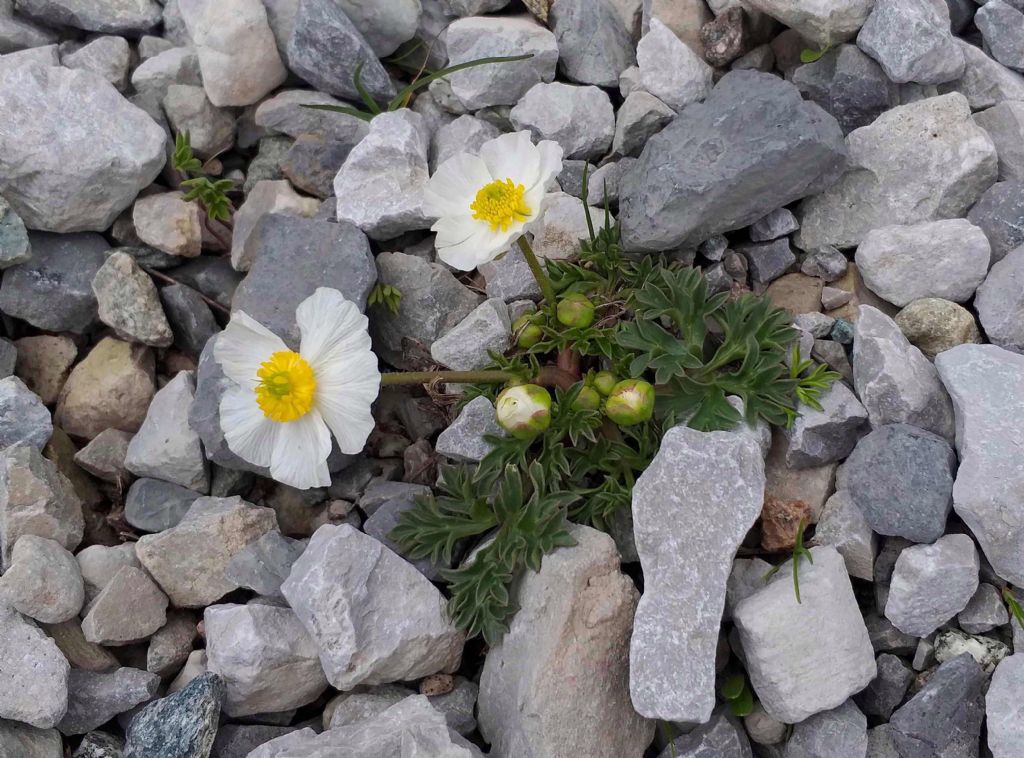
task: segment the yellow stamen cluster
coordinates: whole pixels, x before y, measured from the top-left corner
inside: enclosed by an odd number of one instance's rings
[[[298,353],[291,351],[279,351],[272,354],[268,360],[262,363],[257,372],[259,383],[256,389],[257,403],[267,418],[277,422],[288,422],[297,420],[307,414],[312,408],[317,384],[313,371],[308,362]]]
[[[495,180],[480,189],[470,207],[473,212],[473,218],[484,221],[490,225],[492,232],[506,232],[515,222],[523,222],[529,219],[531,210],[524,200],[525,188],[522,184],[515,184],[511,178],[503,180]]]

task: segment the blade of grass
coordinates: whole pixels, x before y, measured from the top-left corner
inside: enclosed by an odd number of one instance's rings
[[[368,113],[352,107],[323,104],[301,104],[300,107],[308,109],[335,112],[355,117],[368,122],[372,120],[373,114]]]
[[[504,57],[492,57],[479,59],[441,69],[411,83],[399,93],[388,105],[388,110],[393,110],[400,107],[415,91],[428,85],[433,81],[459,71],[487,64],[496,63],[512,62],[526,60],[533,57],[532,53],[518,56]]]

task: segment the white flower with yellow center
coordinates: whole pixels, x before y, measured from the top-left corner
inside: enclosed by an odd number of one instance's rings
[[[548,186],[561,170],[563,149],[552,140],[533,145],[528,131],[502,135],[484,144],[477,155],[459,154],[444,162],[429,180],[425,189],[424,208],[426,215],[439,218],[432,228],[436,235],[435,245],[440,259],[456,269],[468,271],[499,256],[540,218]]]
[[[332,431],[343,453],[359,454],[374,426],[370,408],[380,389],[380,374],[367,329],[367,318],[337,290],[321,288],[299,305],[295,316],[301,336],[299,352],[291,351],[281,339],[243,312],[236,311],[215,344],[214,357],[234,385],[225,392],[220,403],[220,421],[229,449],[244,460],[268,469],[275,480],[300,489],[329,485],[330,479],[327,465]]]

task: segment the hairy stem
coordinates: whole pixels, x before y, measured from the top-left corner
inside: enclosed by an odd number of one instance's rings
[[[518,244],[533,275],[540,287],[544,298],[549,308],[554,308],[555,304],[555,294],[553,286],[544,271],[529,243],[524,235],[519,237]]]
[[[479,371],[432,371],[410,372],[390,372],[381,374],[381,384],[386,386],[424,384],[439,381],[454,383],[481,384],[500,384],[515,380],[522,380],[521,376],[509,371],[493,370],[481,370]],[[568,389],[577,381],[576,377],[555,366],[546,366],[542,368],[532,382],[545,386],[553,386],[563,389]]]

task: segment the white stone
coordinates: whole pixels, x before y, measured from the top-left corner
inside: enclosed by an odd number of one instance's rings
[[[490,352],[502,354],[508,349],[511,337],[511,325],[507,305],[500,298],[490,298],[482,303],[447,333],[435,340],[430,349],[432,358],[440,364],[453,370],[464,371],[480,369],[491,363]]]
[[[457,461],[476,462],[480,461],[493,449],[493,445],[484,438],[488,435],[503,436],[507,433],[498,425],[494,405],[485,397],[480,396],[473,399],[463,407],[451,425],[439,435],[435,444],[435,452]]]
[[[1024,244],[1006,254],[1002,259],[995,263],[977,292],[975,304],[979,319],[989,340],[994,344],[1013,352],[1024,353]]]
[[[248,271],[252,264],[254,251],[251,247],[247,250],[245,244],[261,218],[268,213],[280,213],[312,218],[319,212],[320,202],[316,199],[299,195],[286,180],[260,180],[252,188],[234,215],[231,252],[231,264],[234,269],[240,271]]]
[[[53,540],[33,535],[25,535],[18,540],[14,547],[11,565],[0,578],[0,600],[8,603],[20,612],[40,622],[51,624],[60,623],[76,617],[82,607],[85,596],[81,572],[75,558],[61,545]]]
[[[799,33],[802,38],[812,43],[819,49],[824,49],[845,41],[856,35],[867,18],[873,5],[873,0],[746,0],[743,7],[762,12],[780,21],[788,27]]]
[[[202,85],[202,79],[200,74],[198,57],[195,49],[191,47],[174,47],[158,54],[140,64],[131,74],[131,84],[138,93],[152,93],[161,101],[171,84]]]
[[[67,709],[69,664],[53,640],[31,622],[6,604],[0,602],[0,668],[6,685],[0,689],[0,718],[23,722],[41,729],[53,728],[63,717]]]
[[[872,581],[874,560],[877,553],[877,537],[871,529],[861,511],[851,499],[847,490],[838,490],[827,501],[818,522],[815,532],[815,544],[832,546],[843,556],[848,572],[852,577]]]
[[[366,40],[380,59],[392,54],[403,42],[411,39],[416,33],[422,11],[420,0],[389,0],[370,2],[363,0],[339,0],[339,5]]]
[[[553,140],[562,147],[565,159],[598,159],[607,153],[612,141],[615,125],[615,115],[609,96],[597,86],[577,86],[553,82],[534,85],[510,112],[509,117],[516,130],[530,130],[534,141]]]
[[[995,670],[985,700],[987,721],[988,745],[994,758],[1016,758],[1024,753],[1024,654],[1017,654],[1004,659]]]
[[[532,246],[535,253],[539,258],[565,259],[578,254],[580,240],[589,238],[585,212],[580,199],[563,192],[552,192],[545,196],[544,207],[544,214],[539,223],[533,230],[534,236]],[[592,218],[597,225],[603,217],[604,210],[591,206],[590,209]],[[514,248],[510,255],[521,255],[520,251]]]
[[[687,105],[705,98],[713,86],[713,69],[706,63],[670,29],[655,17],[651,22],[650,30],[641,39],[636,50],[642,88],[678,112]]]
[[[75,50],[61,55],[61,64],[68,68],[89,70],[101,76],[119,91],[124,92],[127,86],[128,72],[131,59],[131,49],[126,39],[118,36],[107,35],[98,37]]]

